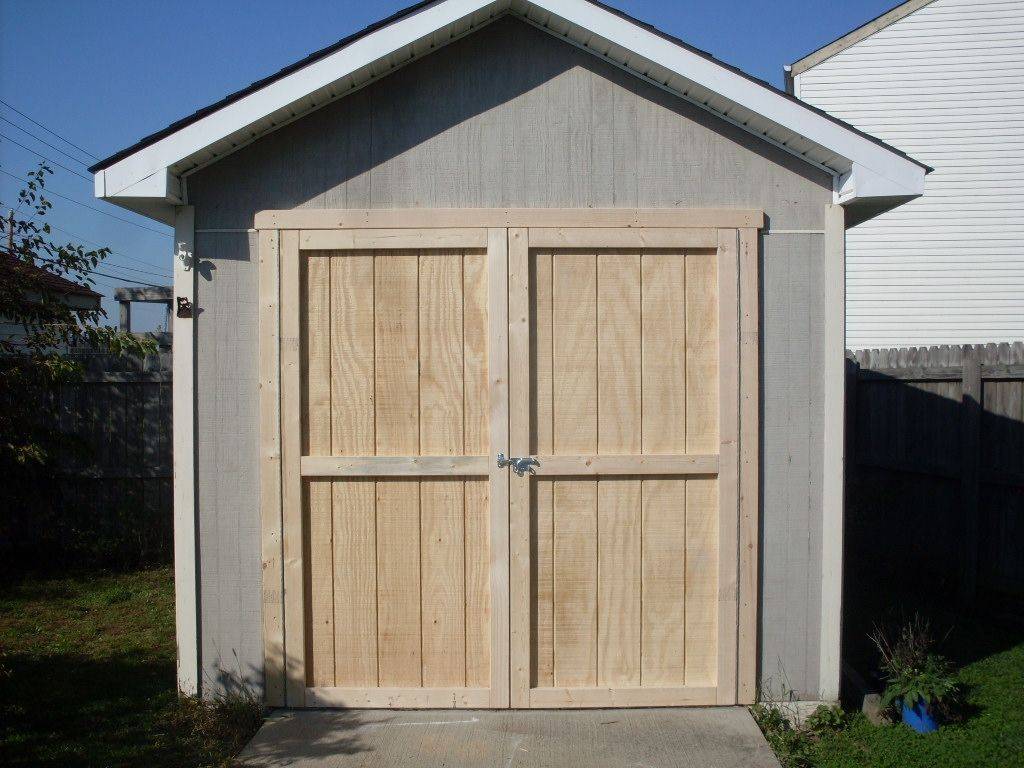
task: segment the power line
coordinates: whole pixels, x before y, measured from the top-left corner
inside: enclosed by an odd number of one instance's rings
[[[2,104],[31,122],[48,133],[54,136],[88,156],[94,159],[99,160],[97,156],[79,146],[30,117],[0,98],[0,104]]]
[[[88,239],[66,229],[48,222],[43,222],[49,225],[51,229],[60,231],[71,237],[86,243],[102,248],[107,248],[111,255],[116,255],[121,258],[129,260],[150,267],[155,270],[160,270],[160,267],[145,260],[130,256],[124,253],[102,245],[101,243]],[[172,280],[172,276],[159,271],[149,271],[134,269],[127,266],[116,264],[111,264],[121,269],[126,269]],[[39,215],[33,212],[28,218],[35,218]],[[0,208],[6,207],[2,200],[0,201]]]
[[[15,128],[29,136],[36,141],[41,143],[85,167],[89,165],[80,159],[64,151],[52,144],[40,138],[16,123],[0,115],[0,119]]]
[[[80,271],[85,274],[95,275],[104,277],[123,282],[155,288],[162,288],[167,286],[122,277],[92,269],[84,269]],[[59,261],[41,256],[35,255],[34,258],[40,261],[60,265]],[[6,247],[0,247],[0,251],[6,252],[9,255],[17,258],[17,254],[8,251]]]
[[[170,237],[171,235],[137,223],[133,221],[116,216],[98,208],[86,204],[73,198],[51,190],[45,190],[45,194],[51,194],[76,204],[85,208],[107,216],[111,218],[137,227],[154,233],[161,236]],[[0,172],[21,183],[25,182],[18,177],[0,168]]]
[[[34,154],[52,164],[70,173],[87,182],[92,182],[90,178],[49,158],[41,153],[26,146],[0,132],[0,138],[1,138],[25,150]]]

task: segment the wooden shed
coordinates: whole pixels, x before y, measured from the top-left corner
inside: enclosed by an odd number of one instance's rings
[[[176,560],[179,683],[187,692],[243,683],[260,687],[271,705],[365,707],[567,707],[725,704],[753,701],[759,682],[809,700],[837,698],[843,526],[844,228],[921,194],[927,168],[891,147],[643,23],[591,0],[430,0],[401,12],[144,139],[95,166],[96,196],[175,225],[174,388]]]

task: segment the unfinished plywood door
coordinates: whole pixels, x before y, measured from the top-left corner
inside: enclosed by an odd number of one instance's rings
[[[510,231],[510,335],[512,453],[537,458],[536,474],[512,478],[512,705],[542,707],[635,706],[730,703],[736,702],[737,432],[737,260],[735,233],[707,242],[691,232],[618,232],[514,229]]]
[[[298,300],[294,317],[300,335],[296,368],[282,353],[283,402],[288,403],[289,385],[298,397],[298,425],[284,411],[283,435],[300,434],[290,476],[286,443],[285,484],[296,484],[296,531],[301,530],[302,588],[303,652],[287,654],[302,661],[303,703],[308,706],[473,707],[507,706],[507,476],[487,458],[506,448],[506,230],[481,230],[315,231],[298,233],[295,251],[282,250],[282,307],[289,274]]]

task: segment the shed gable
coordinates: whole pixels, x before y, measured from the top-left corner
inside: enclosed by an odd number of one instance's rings
[[[701,109],[512,17],[505,17],[355,93],[294,122],[186,178],[188,201],[197,206],[197,227],[251,227],[254,213],[267,208],[554,207],[732,206],[761,208],[776,216],[776,226],[818,227],[823,203],[831,202],[831,176]]]

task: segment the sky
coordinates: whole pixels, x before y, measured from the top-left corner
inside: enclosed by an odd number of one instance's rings
[[[111,322],[117,321],[117,305],[110,298],[115,287],[136,282],[170,285],[172,237],[170,228],[93,198],[91,176],[84,167],[235,91],[410,4],[414,0],[294,0],[284,3],[277,0],[160,0],[0,0],[0,119],[0,208],[4,213],[15,203],[19,183],[6,174],[23,177],[45,154],[55,172],[47,184],[54,207],[47,217],[59,240],[109,246],[114,252],[94,278]],[[705,2],[658,0],[609,0],[618,8],[781,88],[783,67],[896,5],[896,0],[710,0]],[[133,330],[151,330],[164,321],[162,309],[137,305],[133,310]]]

